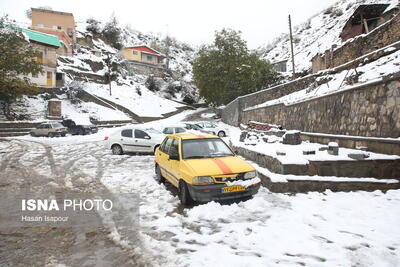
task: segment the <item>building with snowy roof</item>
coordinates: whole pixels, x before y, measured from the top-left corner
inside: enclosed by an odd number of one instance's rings
[[[161,65],[166,57],[166,56],[156,50],[145,45],[141,45],[139,46],[125,47],[123,51],[123,55],[126,60],[136,62],[153,65]]]

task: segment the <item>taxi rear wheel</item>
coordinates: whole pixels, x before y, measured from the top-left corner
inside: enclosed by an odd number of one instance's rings
[[[193,203],[194,202],[192,198],[191,197],[186,184],[183,180],[180,180],[179,185],[179,197],[182,205],[189,205]]]
[[[156,181],[159,183],[163,183],[165,180],[166,179],[162,176],[160,168],[158,164],[155,165]]]

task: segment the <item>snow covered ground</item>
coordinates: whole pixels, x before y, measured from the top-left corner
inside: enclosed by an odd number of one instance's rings
[[[158,184],[154,178],[154,157],[150,155],[130,155],[116,156],[103,147],[102,138],[108,132],[116,129],[103,129],[98,134],[86,136],[73,136],[62,138],[36,138],[28,137],[10,138],[5,142],[0,142],[0,151],[6,156],[1,158],[2,175],[20,170],[22,174],[27,169],[32,174],[39,173],[38,179],[46,176],[48,186],[63,186],[85,190],[95,190],[100,184],[115,193],[137,193],[140,197],[140,243],[133,243],[125,234],[125,228],[111,228],[109,238],[116,244],[124,248],[126,253],[155,266],[337,266],[400,266],[400,229],[398,225],[400,218],[400,190],[393,190],[383,193],[379,191],[366,192],[335,193],[328,191],[323,193],[293,194],[276,194],[262,188],[254,198],[244,202],[222,203],[213,202],[184,209],[180,204],[175,190],[171,185]],[[194,111],[188,111],[159,122],[153,122],[145,125],[177,124]],[[57,263],[69,265],[72,257],[58,258]],[[23,184],[22,176],[12,181]]]
[[[163,98],[148,89],[141,84],[131,85],[118,85],[113,82],[112,89],[112,95],[110,96],[108,85],[103,85],[92,83],[87,83],[85,89],[87,91],[92,94],[105,98],[125,107],[139,116],[150,117],[162,117],[162,114],[175,111],[177,107],[181,107],[185,105]],[[139,95],[137,88],[141,91]]]

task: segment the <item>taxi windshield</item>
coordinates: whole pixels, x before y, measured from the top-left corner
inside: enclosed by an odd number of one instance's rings
[[[211,158],[217,157],[232,156],[234,155],[231,150],[221,139],[217,138],[208,138],[204,139],[192,139],[182,140],[182,159]]]

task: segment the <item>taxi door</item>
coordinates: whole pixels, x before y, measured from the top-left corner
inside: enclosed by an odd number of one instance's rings
[[[170,181],[170,177],[168,174],[169,155],[168,154],[169,149],[173,140],[173,138],[169,137],[167,137],[163,142],[159,148],[160,149],[156,150],[156,154],[157,162],[160,168],[161,172],[161,173],[166,179]]]
[[[174,138],[169,149],[168,156],[169,154],[167,166],[168,173],[171,179],[171,183],[177,187],[179,187],[180,167],[180,161],[179,144],[179,140]]]

